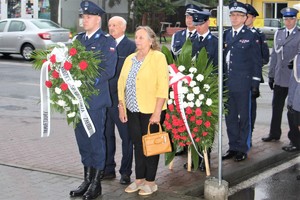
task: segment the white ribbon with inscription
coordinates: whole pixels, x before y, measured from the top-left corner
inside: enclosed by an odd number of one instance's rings
[[[45,81],[49,80],[48,75],[48,66],[50,63],[49,59],[51,55],[56,55],[56,62],[61,63],[59,70],[60,75],[68,86],[68,88],[74,97],[78,100],[79,104],[78,103],[82,123],[89,137],[95,132],[95,128],[93,123],[85,106],[83,98],[79,90],[75,85],[72,76],[69,71],[65,70],[64,64],[68,59],[68,48],[64,44],[61,43],[57,44],[61,47],[55,47],[51,53],[48,57],[48,61],[43,64],[41,71],[40,83],[41,99],[41,137],[48,137],[50,134],[50,94],[49,89],[45,85]]]

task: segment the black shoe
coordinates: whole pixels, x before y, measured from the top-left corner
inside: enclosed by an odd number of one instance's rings
[[[95,172],[94,179],[93,177],[92,181],[87,190],[83,195],[83,200],[89,200],[97,198],[98,196],[102,194],[102,190],[100,177],[103,173],[103,171],[97,169]]]
[[[242,152],[237,152],[236,156],[235,157],[235,161],[237,161],[237,162],[245,160],[247,158],[247,154]]]
[[[101,175],[100,180],[109,180],[117,178],[116,177],[116,176],[115,172],[109,173],[105,173],[105,172]]]
[[[276,138],[272,136],[268,135],[270,136],[262,138],[262,141],[265,142],[270,142],[274,140],[275,141],[277,141],[281,138]]]
[[[284,151],[291,152],[299,151],[300,149],[293,145],[289,145],[287,146],[283,146],[282,148]]]
[[[70,193],[69,193],[71,197],[75,197],[82,196],[87,190],[92,180],[94,172],[94,169],[91,167],[84,167],[84,180],[80,186],[75,190],[70,191]]]
[[[120,184],[121,184],[125,185],[130,184],[131,181],[130,176],[126,175],[128,174],[123,174],[122,176],[121,174]]]
[[[237,152],[235,151],[229,150],[222,156],[222,160],[230,159],[236,156]]]

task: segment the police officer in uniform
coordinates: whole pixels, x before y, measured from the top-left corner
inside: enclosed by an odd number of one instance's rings
[[[180,55],[181,49],[187,38],[189,38],[193,41],[196,37],[197,33],[196,32],[195,26],[193,24],[193,19],[192,14],[194,13],[202,10],[201,8],[197,6],[192,4],[188,4],[186,7],[185,17],[185,21],[187,28],[183,30],[177,32],[173,34],[171,42],[171,49],[172,53],[175,58]]]
[[[202,48],[205,48],[209,61],[208,63],[212,63],[215,66],[219,65],[218,64],[218,38],[211,33],[209,29],[210,22],[209,19],[211,13],[207,11],[196,11],[196,12],[192,14],[193,20],[193,24],[196,28],[197,33],[196,37],[193,41],[192,46],[192,54],[193,58],[194,56],[198,57],[198,55]],[[205,166],[204,159],[200,159],[199,166],[200,171],[205,171]],[[208,156],[210,162],[210,155],[211,149],[208,150]],[[184,168],[187,168],[187,164],[184,164]]]
[[[89,105],[88,111],[96,130],[96,132],[89,138],[83,126],[82,122],[79,123],[75,129],[76,140],[78,145],[82,163],[84,167],[84,181],[77,189],[70,191],[70,196],[73,197],[81,196],[85,200],[97,198],[102,193],[100,177],[103,176],[103,171],[105,167],[106,153],[106,145],[104,133],[107,107],[112,105],[109,90],[109,85],[108,80],[114,77],[117,58],[116,45],[114,39],[109,35],[105,33],[101,30],[101,15],[105,13],[105,11],[93,2],[89,1],[82,1],[80,5],[82,12],[84,33],[78,34],[76,38],[78,40],[85,46],[87,51],[93,51],[97,52],[100,51],[99,59],[101,59],[101,63],[99,65],[99,72],[102,74],[96,79],[95,88],[99,89],[100,93],[91,97],[88,101]]]
[[[193,17],[193,24],[196,28],[197,33],[196,37],[193,42],[192,47],[192,56],[198,56],[199,53],[202,48],[206,49],[209,60],[210,61],[211,61],[214,66],[218,66],[218,38],[211,33],[209,29],[210,22],[209,20],[210,12],[206,11],[197,11],[192,15]]]
[[[244,161],[247,157],[247,153],[250,148],[251,127],[250,123],[251,121],[250,117],[251,99],[252,93],[257,92],[261,79],[262,68],[261,67],[262,60],[258,36],[248,29],[244,24],[247,18],[247,7],[242,2],[233,2],[229,5],[230,13],[230,17],[232,28],[224,31],[224,66],[225,80],[224,84],[225,88],[228,92],[228,100],[226,104],[228,111],[225,117],[229,142],[229,150],[223,155],[222,159],[228,159],[233,158],[237,161]]]
[[[300,53],[299,51],[297,55],[293,64],[294,64],[289,83],[287,107],[288,107],[288,115],[287,113],[290,130],[288,134],[288,137],[290,141],[290,144],[286,146],[283,146],[282,149],[289,152],[299,151],[300,149],[300,97]],[[300,42],[298,45],[300,51]]]
[[[285,27],[280,29],[275,33],[274,38],[274,42],[273,49],[271,54],[271,58],[268,77],[269,77],[269,85],[272,91],[273,89],[272,112],[272,116],[270,130],[269,135],[261,139],[265,142],[276,141],[280,139],[281,135],[281,129],[282,115],[285,102],[288,92],[289,79],[291,74],[292,62],[295,56],[299,50],[298,44],[300,43],[300,29],[296,25],[297,20],[296,16],[299,11],[293,8],[283,8],[281,11]]]
[[[251,30],[258,35],[259,39],[260,46],[261,50],[262,58],[262,67],[269,62],[269,57],[270,57],[268,44],[267,43],[265,35],[262,31],[257,28],[254,27],[253,24],[257,16],[259,16],[258,12],[256,10],[253,6],[249,4],[245,4],[247,8],[247,19],[245,23],[246,26]],[[255,96],[252,96],[251,109],[251,128],[253,134],[255,119],[256,121],[256,114],[257,106],[256,97],[257,99],[260,95],[259,90],[256,94],[255,92]],[[264,82],[263,77],[261,74],[261,83],[263,83]]]

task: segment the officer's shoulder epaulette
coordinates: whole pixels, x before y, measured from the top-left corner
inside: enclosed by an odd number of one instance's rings
[[[262,33],[263,33],[261,29],[257,28],[256,27],[257,32],[261,34]]]
[[[257,30],[253,28],[254,29],[250,29],[254,34],[255,32],[256,34]]]
[[[103,35],[106,37],[110,37],[110,34],[106,33],[108,34]]]

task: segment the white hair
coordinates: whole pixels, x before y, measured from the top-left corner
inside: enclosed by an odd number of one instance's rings
[[[117,20],[121,22],[122,26],[126,27],[127,23],[127,22],[123,17],[119,16],[114,16],[110,18],[109,21],[112,20]]]

